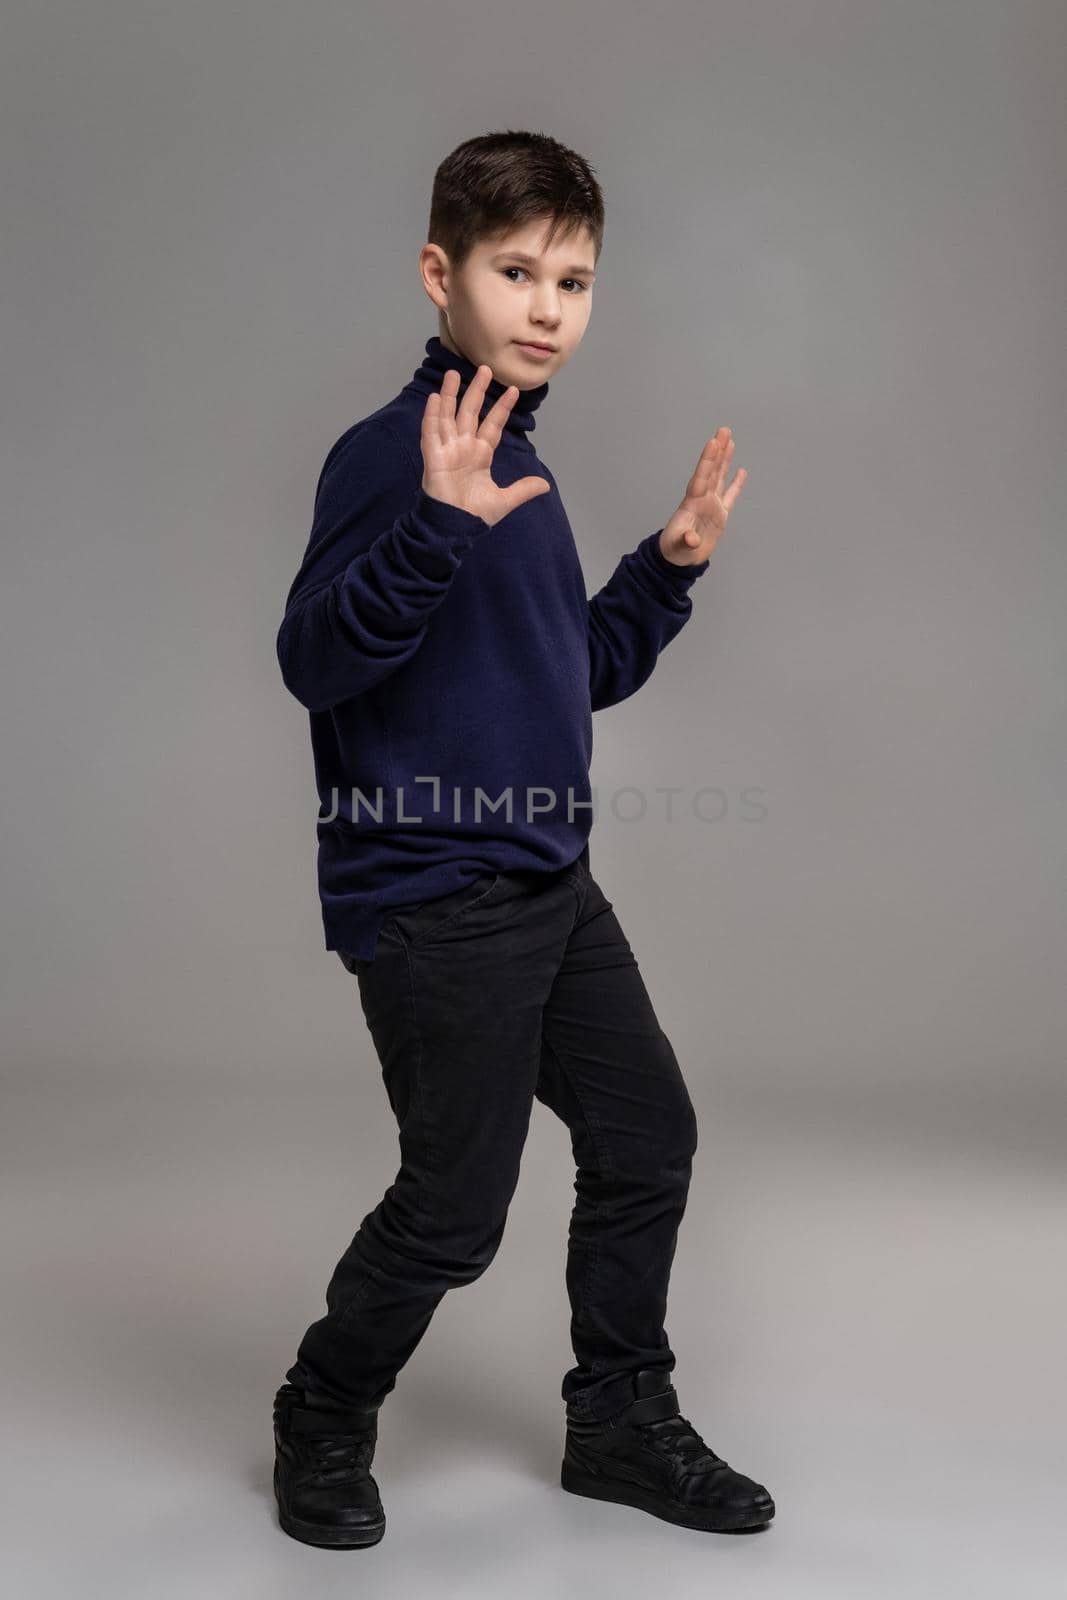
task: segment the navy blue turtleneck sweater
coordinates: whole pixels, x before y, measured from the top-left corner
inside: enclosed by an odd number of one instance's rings
[[[544,476],[553,487],[490,526],[483,519],[428,496],[422,488],[421,423],[427,397],[453,366],[461,373],[457,404],[476,372],[475,363],[449,351],[435,335],[425,344],[425,359],[395,398],[348,429],[332,446],[321,469],[307,551],[289,591],[276,648],[284,683],[308,711],[318,792],[318,874],[326,947],[373,960],[381,926],[392,910],[459,890],[487,871],[559,871],[581,854],[591,829],[592,712],[627,699],[648,679],[661,652],[691,615],[690,587],[710,563],[682,567],[662,557],[658,529],[622,558],[607,584],[588,599],[575,542],[554,478],[529,439],[549,384],[519,392],[492,460],[491,476],[501,487],[530,474]],[[492,378],[480,410],[483,417],[507,386]]]

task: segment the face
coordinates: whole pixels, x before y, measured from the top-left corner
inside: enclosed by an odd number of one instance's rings
[[[594,245],[588,229],[560,237],[546,250],[548,220],[540,220],[511,231],[504,238],[479,242],[462,268],[453,270],[443,249],[428,243],[420,253],[420,270],[426,292],[439,308],[444,326],[440,336],[445,347],[477,364],[488,364],[498,382],[525,390],[546,382],[565,365],[579,345],[590,317],[594,274]],[[550,346],[550,353],[539,355],[523,346],[527,342]]]

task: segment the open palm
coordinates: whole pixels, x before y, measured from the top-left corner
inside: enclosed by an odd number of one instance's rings
[[[477,368],[457,412],[455,403],[461,376],[456,368],[447,369],[439,392],[429,394],[422,419],[421,444],[424,467],[422,487],[427,495],[474,514],[492,526],[527,501],[551,490],[550,482],[533,474],[502,488],[491,477],[490,466],[504,426],[519,393],[517,386],[508,386],[479,425],[478,419],[493,369],[484,364]]]
[[[705,445],[682,501],[661,533],[660,549],[666,559],[682,566],[699,564],[708,559],[722,534],[731,510],[747,477],[746,469],[738,468],[729,487],[725,487],[726,475],[733,455],[734,443],[730,428],[722,427]]]

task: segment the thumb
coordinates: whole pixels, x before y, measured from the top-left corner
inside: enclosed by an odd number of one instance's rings
[[[501,492],[507,507],[505,516],[526,502],[540,495],[551,491],[551,484],[543,478],[536,476],[527,476],[511,484]]]

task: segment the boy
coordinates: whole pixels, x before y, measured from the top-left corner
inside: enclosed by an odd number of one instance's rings
[[[576,1365],[566,1373],[563,1488],[712,1532],[764,1525],[775,1515],[770,1494],[717,1456],[682,1415],[670,1375],[676,1362],[663,1326],[668,1280],[696,1148],[695,1113],[670,1042],[660,1027],[629,944],[589,865],[591,713],[633,695],[691,613],[690,586],[703,574],[746,473],[724,486],[734,444],[725,428],[707,442],[675,514],[622,559],[606,586],[588,600],[572,533],[553,478],[529,439],[552,377],[574,354],[587,326],[604,225],[601,190],[588,163],[544,134],[506,131],[466,140],[438,168],[420,276],[440,320],[416,373],[395,398],[348,430],[329,451],[317,489],[313,530],[277,636],[283,682],[308,710],[319,792],[319,885],[327,943],[356,982],[400,1133],[401,1168],[382,1200],[363,1220],[325,1290],[328,1314],[307,1330],[275,1401],[275,1486],[282,1529],[309,1544],[356,1548],[380,1541],[386,1522],[371,1469],[379,1410],[448,1288],[476,1280],[499,1248],[535,1097],[568,1125],[577,1167],[566,1271]]]

